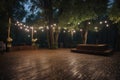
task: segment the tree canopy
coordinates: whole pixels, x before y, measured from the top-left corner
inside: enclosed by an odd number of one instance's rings
[[[61,14],[59,19],[60,23],[61,26],[63,24],[64,25],[68,23],[70,23],[74,24],[74,26],[78,25],[78,23],[84,22],[84,21],[97,18],[99,16],[104,16],[105,14],[106,13],[108,0],[73,0],[69,2],[67,1],[63,1],[62,5],[61,6],[62,10],[62,14]]]
[[[113,2],[112,6],[109,11],[109,17],[112,21],[116,23],[120,23],[120,0],[114,0],[114,4]]]
[[[48,25],[49,27],[55,23],[60,27],[66,27],[72,29],[72,28],[79,29],[80,27],[85,28],[85,27],[84,23],[89,22],[89,21],[94,22],[94,20],[98,20],[100,18],[104,18],[105,16],[109,16],[110,19],[115,22],[118,23],[120,22],[120,17],[119,12],[120,6],[120,2],[119,0],[115,0],[111,7],[108,8],[109,4],[109,0],[69,0],[71,1],[65,0],[18,0],[20,1],[14,0],[1,0],[0,3],[0,17],[7,17],[5,18],[12,17],[15,21],[17,20],[21,21],[26,18],[26,23],[31,26],[35,25],[35,27],[37,27],[45,25],[45,26]],[[90,25],[89,25],[91,29],[88,30],[90,30],[94,29],[93,27],[94,23]],[[26,4],[29,5],[27,8],[26,10],[25,7]],[[27,11],[28,8],[30,12]],[[52,36],[52,33],[51,34]]]

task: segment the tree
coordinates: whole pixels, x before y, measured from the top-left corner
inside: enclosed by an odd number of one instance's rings
[[[88,25],[88,21],[92,19],[98,18],[98,16],[104,16],[104,13],[106,13],[107,6],[108,0],[73,0],[69,1],[63,0],[36,0],[32,1],[32,0],[30,1],[34,3],[34,4],[31,9],[31,10],[35,11],[33,10],[37,7],[36,6],[40,8],[41,9],[41,13],[39,15],[42,17],[37,20],[38,23],[43,19],[42,21],[46,24],[44,25],[48,25],[49,29],[47,35],[48,33],[48,40],[49,46],[50,48],[54,47],[57,43],[58,38],[59,34],[59,27],[68,27],[71,31],[71,35],[73,32],[73,28],[75,28],[79,29],[78,26],[79,26],[78,23],[81,24],[82,22],[84,26],[83,29],[83,43],[87,43],[87,36],[89,28]],[[35,15],[31,15],[29,18],[29,19],[33,17]]]
[[[6,29],[4,28],[6,30],[7,29],[8,31],[6,33],[7,40],[8,42],[11,42],[12,40],[10,36],[10,26],[11,26],[12,9],[13,9],[13,4],[15,3],[15,0],[11,0],[10,2],[9,0],[1,0],[1,3],[0,3],[0,15],[3,16],[3,19],[5,19],[5,24],[4,27],[7,26],[7,28]],[[11,45],[8,45],[11,46]],[[7,24],[7,25],[6,24]],[[4,36],[5,36],[5,35]],[[7,36],[8,36],[8,37]]]
[[[11,47],[12,38],[11,37],[11,28],[12,22],[14,22],[13,18],[14,20],[15,18],[15,20],[19,17],[15,16],[17,12],[18,11],[22,11],[23,12],[24,11],[23,8],[20,10],[18,10],[18,7],[20,7],[22,2],[26,1],[24,0],[18,0],[20,1],[12,0],[1,0],[0,7],[0,14],[2,17],[4,21],[4,23],[1,23],[5,26],[2,26],[2,28],[5,27],[7,28],[4,28],[5,32],[5,36],[4,34],[6,40],[4,41],[7,41],[7,47]],[[21,17],[21,16],[19,18],[23,19]]]
[[[119,28],[120,24],[120,11],[119,13],[120,9],[120,1],[118,0],[114,0],[114,1],[109,9],[108,15],[111,21],[112,20],[114,24],[113,26],[117,28],[117,33],[118,35],[117,36],[116,43],[116,47],[119,51],[120,47],[120,37],[119,39],[120,35],[120,26]]]
[[[68,23],[72,24],[72,27],[74,27],[78,26],[78,22],[79,24],[83,23],[84,24],[83,31],[83,43],[86,44],[87,42],[87,38],[88,30],[89,26],[88,28],[88,22],[89,20],[97,18],[99,16],[104,16],[105,14],[106,13],[108,0],[73,0],[69,2],[65,1],[62,3],[62,13],[59,19],[60,23],[61,26],[65,25],[64,26]]]
[[[120,11],[119,13],[120,9],[120,1],[118,0],[114,0],[113,4],[112,5],[109,10],[109,18],[116,23],[119,23],[120,21]]]
[[[37,6],[36,5],[40,7],[42,11],[41,14],[41,18],[43,19],[45,27],[46,26],[48,26],[49,30],[47,32],[48,42],[49,48],[54,48],[58,46],[58,42],[57,44],[58,40],[58,36],[59,30],[57,25],[58,21],[58,17],[59,11],[58,6],[59,8],[59,1],[61,0],[57,1],[59,0],[37,0],[32,3],[36,4],[33,6]],[[39,19],[38,21],[40,21]]]
[[[120,1],[118,0],[114,0],[114,2],[113,2],[111,7],[109,9],[108,15],[111,21],[112,19],[113,23],[115,23],[119,25],[120,25],[120,11],[119,13],[120,9]],[[120,27],[118,27],[118,28],[120,32]]]
[[[21,21],[26,17],[27,13],[27,11],[26,11],[24,6],[25,4],[26,2],[27,4],[27,0],[20,0],[16,2],[15,3],[12,9],[12,17],[14,21]]]

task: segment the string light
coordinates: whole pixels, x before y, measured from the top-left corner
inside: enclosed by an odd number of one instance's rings
[[[84,29],[80,29],[80,32],[84,31],[82,30]]]
[[[20,23],[21,26],[24,24]]]
[[[64,30],[63,32],[65,33],[67,31]]]
[[[99,27],[94,27],[95,30],[99,29],[97,28]]]
[[[29,32],[29,29],[25,28],[25,31],[28,32]]]
[[[40,25],[39,29],[43,29],[42,25],[41,27]]]
[[[25,24],[24,27],[26,27]]]
[[[91,24],[91,22],[88,22],[88,24]]]
[[[19,24],[18,20],[17,23],[18,24]]]
[[[55,27],[53,27],[53,30],[55,30]]]
[[[30,29],[33,29],[33,27],[30,27]]]
[[[104,22],[107,23],[107,21]]]
[[[27,32],[31,31],[29,29],[25,28],[25,31]]]
[[[49,27],[47,25],[46,29],[49,30]]]
[[[106,27],[109,27],[108,23],[107,25],[106,23]]]
[[[21,26],[19,23],[18,26]]]
[[[41,31],[44,32],[43,28]]]
[[[95,31],[98,32],[98,27],[94,27]]]
[[[27,31],[27,28],[24,30]]]
[[[27,29],[27,33],[28,32],[31,30]]]
[[[62,27],[58,27],[59,31],[61,28]]]
[[[30,37],[30,35],[27,36]]]
[[[67,23],[70,24],[70,22]]]
[[[50,26],[53,27],[53,25]]]
[[[65,30],[68,28],[64,27]]]
[[[52,24],[55,26],[56,26],[56,24]]]
[[[22,27],[19,28],[22,29]]]
[[[17,26],[19,26],[20,29],[25,29],[25,31],[29,32],[31,28],[32,29],[35,27],[31,26],[33,27],[27,26],[23,24],[18,21],[14,24]],[[36,31],[38,29],[42,31],[43,33],[44,31],[44,27],[42,26],[38,27],[37,29],[37,27],[35,28],[36,30],[34,30],[34,33],[38,32]],[[69,32],[71,31],[67,29],[69,28],[64,27],[62,28],[64,33],[67,31],[68,32]],[[55,30],[55,26],[58,26],[56,24],[53,24],[49,26],[52,27],[53,30]],[[74,33],[76,33],[76,31],[74,29],[70,30]],[[94,27],[95,30],[98,31],[98,27]],[[102,20],[101,22],[100,20],[99,24],[103,24]],[[50,27],[46,26],[46,29],[49,30],[49,28]],[[108,23],[106,19],[104,22],[104,23]],[[106,24],[106,27],[109,27],[109,24]],[[84,29],[80,29],[80,32],[84,31],[82,30]],[[59,31],[61,28],[62,27],[58,27]],[[88,22],[88,24],[91,24],[91,22]],[[79,21],[78,24],[79,25],[80,25]],[[68,24],[70,24],[69,22]]]
[[[76,33],[75,29],[73,32],[74,33]]]
[[[35,33],[38,31],[34,30],[34,34]]]
[[[104,22],[100,21],[100,25],[101,24]]]

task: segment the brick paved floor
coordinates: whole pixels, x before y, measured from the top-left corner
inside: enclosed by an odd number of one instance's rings
[[[103,56],[84,54],[70,52],[70,50],[68,49],[49,50],[47,50],[43,49],[41,50],[37,50],[23,51],[19,51],[7,53],[3,55],[0,55],[0,80],[120,80],[120,56],[119,52],[118,52],[113,55],[108,57],[107,56]]]

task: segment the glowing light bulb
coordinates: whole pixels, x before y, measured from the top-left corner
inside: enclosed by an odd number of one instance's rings
[[[33,29],[33,27],[29,27],[32,29]]]
[[[44,32],[43,28],[41,31]]]
[[[55,30],[55,27],[51,28],[54,30]]]
[[[30,37],[30,35],[27,36]]]
[[[17,24],[19,24],[19,21],[17,21]]]
[[[21,26],[20,29],[23,29]]]
[[[29,29],[27,29],[27,32],[29,32]]]
[[[75,29],[73,32],[74,33],[76,33]]]
[[[35,33],[38,31],[34,30],[34,34]]]
[[[65,30],[68,28],[64,27]]]
[[[58,27],[59,31],[61,28],[62,27]]]
[[[109,27],[108,23],[107,25],[106,23],[106,27]]]
[[[50,26],[53,27],[53,25]]]
[[[47,25],[46,29],[49,30],[49,27]]]
[[[43,29],[43,26],[40,26],[39,29]]]
[[[107,21],[104,22],[107,23]]]
[[[82,30],[84,29],[80,29],[80,32],[84,31]]]
[[[55,26],[56,26],[56,24],[52,24]]]
[[[104,22],[100,21],[100,25],[101,24]]]
[[[20,23],[21,26],[24,24]]]
[[[95,30],[99,29],[97,28],[99,27],[94,27]]]
[[[67,31],[64,30],[63,32],[65,33]]]
[[[91,22],[88,22],[88,24],[91,24]]]

